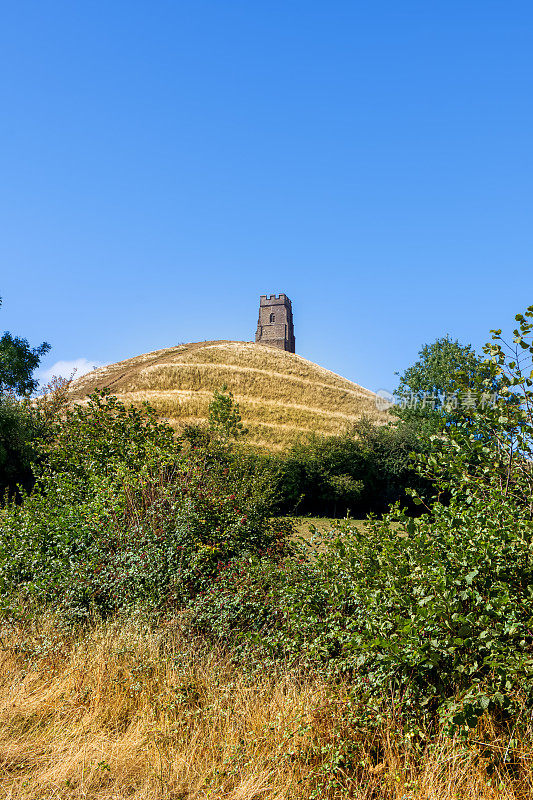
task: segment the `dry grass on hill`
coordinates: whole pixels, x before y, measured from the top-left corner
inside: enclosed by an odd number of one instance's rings
[[[200,652],[182,639],[174,627],[150,629],[138,621],[118,620],[71,641],[61,638],[51,621],[41,619],[36,627],[3,631],[0,655],[0,797],[11,800],[186,800],[306,800],[310,798],[372,800],[519,800],[532,797],[532,741],[514,741],[511,750],[486,727],[478,735],[490,738],[488,751],[502,756],[506,748],[512,777],[495,772],[489,779],[480,747],[466,748],[437,734],[426,751],[416,751],[391,713],[372,735],[364,735],[349,722],[349,702],[346,686],[329,687],[318,678],[299,679],[290,675],[248,677],[218,652]],[[337,761],[344,742],[358,745],[356,762],[350,769]]]
[[[72,387],[73,398],[80,400],[94,389],[106,387],[127,403],[139,404],[146,399],[164,417],[177,427],[204,419],[214,391],[226,384],[239,403],[244,422],[249,431],[248,441],[252,444],[273,449],[283,448],[299,435],[314,432],[329,434],[341,433],[363,415],[382,423],[387,417],[375,408],[375,394],[297,355],[253,343],[221,341],[182,345],[146,354],[96,370],[77,380]]]

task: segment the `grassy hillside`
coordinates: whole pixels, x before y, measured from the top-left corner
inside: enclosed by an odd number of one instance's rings
[[[71,389],[75,399],[81,399],[96,388],[108,387],[125,402],[137,404],[146,400],[175,427],[205,419],[213,391],[226,384],[239,403],[244,422],[249,431],[249,442],[259,446],[280,450],[299,435],[313,431],[325,434],[339,434],[364,414],[377,421],[384,420],[384,415],[376,410],[374,393],[297,355],[249,342],[212,341],[181,345],[149,353],[98,369],[76,381]]]

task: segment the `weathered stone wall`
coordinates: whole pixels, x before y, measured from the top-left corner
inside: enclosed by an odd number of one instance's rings
[[[284,294],[260,297],[259,317],[255,340],[258,343],[264,344],[291,352],[295,352],[295,340],[291,300]]]

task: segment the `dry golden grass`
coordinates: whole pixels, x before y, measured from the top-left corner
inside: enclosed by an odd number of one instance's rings
[[[252,444],[273,449],[284,448],[297,437],[308,433],[339,434],[364,415],[377,422],[385,422],[386,416],[377,410],[373,393],[297,355],[253,343],[220,341],[190,344],[153,352],[96,370],[76,381],[72,387],[73,397],[79,401],[96,388],[108,387],[124,401],[136,405],[148,400],[158,413],[176,427],[206,418],[213,392],[225,383],[239,402],[244,422],[249,431],[248,441]]]
[[[0,745],[0,797],[12,800],[162,800],[169,797],[220,800],[307,800],[311,797],[399,800],[517,800],[531,796],[531,737],[507,752],[515,777],[495,773],[490,782],[480,748],[466,749],[440,735],[420,754],[411,746],[393,717],[365,739],[350,725],[346,687],[331,688],[316,677],[299,678],[289,675],[247,677],[218,652],[201,651],[184,642],[174,624],[151,629],[139,619],[115,621],[69,641],[57,633],[52,620],[43,620],[34,628],[3,630],[1,658]],[[357,763],[350,769],[333,770],[331,759],[343,740],[358,744]],[[485,726],[493,751],[503,753],[507,743]]]

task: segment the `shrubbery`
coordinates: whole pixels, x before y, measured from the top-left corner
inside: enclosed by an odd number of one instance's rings
[[[277,513],[343,517],[348,513],[356,517],[363,517],[369,512],[382,513],[396,500],[408,505],[407,487],[415,487],[425,492],[430,485],[413,470],[412,453],[422,453],[428,447],[421,442],[416,427],[410,424],[375,426],[364,418],[343,435],[326,437],[312,436],[295,444],[283,455],[258,457],[258,463],[268,463],[277,476]]]
[[[285,461],[256,456],[233,444],[242,432],[239,413],[230,395],[218,393],[212,404],[210,429],[190,428],[181,439],[147,407],[129,410],[107,394],[93,394],[86,405],[64,410],[41,444],[42,464],[35,489],[19,504],[3,509],[0,536],[0,594],[6,606],[30,594],[41,603],[59,605],[69,617],[86,617],[92,610],[107,614],[134,604],[172,614],[179,608],[190,632],[214,640],[251,661],[318,670],[332,677],[348,676],[360,700],[377,709],[385,694],[416,719],[445,717],[452,727],[471,728],[487,708],[501,718],[533,708],[533,390],[532,306],[518,321],[514,348],[520,352],[507,357],[498,331],[486,351],[485,378],[488,389],[497,380],[501,391],[495,406],[460,409],[444,414],[429,451],[418,452],[417,482],[410,501],[426,512],[416,519],[398,504],[381,519],[370,519],[362,529],[343,521],[316,552],[288,542],[290,532],[283,520],[271,521],[281,474],[287,492],[296,498],[300,469],[320,504],[361,497],[370,482],[356,483],[365,463],[391,463],[382,473],[373,473],[376,485],[396,474],[405,477],[412,440],[406,428],[376,430],[361,423],[355,435],[333,440],[315,440],[292,451]]]
[[[0,505],[6,491],[12,493],[16,491],[16,486],[20,484],[27,489],[31,487],[34,479],[32,465],[36,455],[33,445],[39,430],[38,422],[27,402],[18,400],[6,394],[0,395]]]
[[[28,490],[33,484],[32,462],[36,459],[35,441],[44,435],[43,428],[46,423],[46,417],[27,399],[37,389],[38,381],[32,376],[42,357],[50,350],[50,345],[45,342],[35,348],[31,348],[27,340],[10,334],[7,330],[0,338],[0,505],[6,493],[15,494],[19,484]]]
[[[70,382],[62,379],[54,379],[47,388],[47,395],[37,398],[18,398],[8,393],[0,394],[0,507],[7,495],[20,500],[20,491],[30,491],[35,482],[35,476],[44,455],[45,443],[50,441],[56,434],[58,421],[67,403],[67,395]]]
[[[311,560],[250,558],[224,567],[207,595],[195,602],[191,617],[192,627],[262,659],[347,674],[360,693],[378,702],[385,690],[416,712],[441,713],[458,724],[474,724],[486,708],[505,710],[533,701],[533,565],[530,522],[518,522],[515,515],[495,501],[492,506],[480,501],[466,508],[437,506],[434,516],[415,519],[398,514],[359,530],[343,522],[323,553]]]
[[[52,440],[43,446],[45,458],[34,490],[19,507],[13,504],[3,511],[0,535],[0,591],[4,597],[12,597],[14,587],[47,603],[60,604],[68,614],[85,615],[92,609],[109,612],[139,601],[160,608],[176,605],[200,590],[219,564],[245,552],[258,552],[283,542],[283,524],[276,526],[269,521],[264,488],[247,469],[237,463],[226,446],[213,442],[186,450],[166,423],[158,422],[152,409],[127,409],[114,398],[102,393],[91,396],[87,406],[77,406],[65,412]]]
[[[492,360],[488,380],[496,370],[501,384],[501,396],[495,408],[457,411],[452,423],[447,419],[435,441],[435,452],[420,459],[420,476],[435,482],[437,494],[427,513],[416,520],[397,507],[380,521],[370,521],[362,531],[343,522],[323,552],[312,559],[276,561],[263,558],[237,562],[221,571],[216,585],[191,608],[191,626],[256,657],[320,668],[349,675],[360,696],[377,705],[384,693],[417,715],[444,716],[453,727],[473,727],[486,708],[501,716],[533,706],[533,612],[532,485],[533,400],[531,366],[533,343],[527,340],[533,326],[521,315],[514,342],[530,359],[525,370],[515,355],[507,359],[498,341],[486,348]],[[426,502],[414,493],[414,502]],[[525,316],[533,317],[533,306]]]

